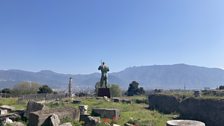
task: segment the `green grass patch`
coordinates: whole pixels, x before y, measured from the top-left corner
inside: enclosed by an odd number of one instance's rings
[[[27,108],[26,107],[26,103],[18,103],[18,98],[0,98],[0,106],[3,105],[7,105],[15,107],[15,109],[19,110]]]
[[[112,108],[119,109],[120,111],[120,116],[119,120],[115,121],[117,124],[122,125],[131,120],[136,121],[136,124],[138,124],[142,126],[163,126],[167,123],[165,122],[173,117],[171,116],[162,114],[156,111],[152,111],[146,108],[149,106],[146,104],[139,104],[135,103],[131,104],[122,103],[108,102],[102,99],[98,100],[94,98],[83,98],[79,100],[83,101],[80,103],[83,105],[88,105],[88,113],[91,113],[93,107],[94,108]],[[78,108],[79,104],[73,104],[70,102],[68,103],[59,103],[59,106],[62,107],[73,107]],[[143,99],[146,97],[133,97],[130,99]]]

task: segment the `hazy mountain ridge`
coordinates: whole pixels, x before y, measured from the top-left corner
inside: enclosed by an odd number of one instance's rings
[[[114,83],[118,84],[123,88],[127,88],[129,83],[134,80],[140,82],[141,86],[152,89],[155,88],[161,88],[165,89],[169,88],[178,89],[186,87],[187,88],[195,89],[207,87],[215,88],[219,85],[223,84],[224,80],[224,70],[216,68],[211,68],[201,67],[183,64],[176,64],[174,65],[156,65],[148,66],[130,67],[122,71],[114,73],[109,73],[109,83]],[[28,81],[37,82],[43,84],[47,84],[55,88],[67,88],[69,76],[73,78],[73,86],[86,87],[94,87],[96,82],[100,80],[100,73],[95,73],[83,75],[80,74],[76,75],[55,73],[55,72],[47,70],[43,70],[39,72],[31,72],[19,70],[0,70],[0,88],[11,87],[17,83],[24,81]]]

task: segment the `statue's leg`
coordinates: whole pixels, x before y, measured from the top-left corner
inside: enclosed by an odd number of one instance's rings
[[[105,82],[105,86],[107,89],[107,78],[106,76],[104,80]]]
[[[103,77],[101,77],[100,84],[101,89],[103,86],[103,80],[104,82]]]

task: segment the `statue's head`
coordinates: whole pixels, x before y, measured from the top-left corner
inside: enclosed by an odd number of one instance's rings
[[[102,62],[102,65],[105,65],[105,62]]]

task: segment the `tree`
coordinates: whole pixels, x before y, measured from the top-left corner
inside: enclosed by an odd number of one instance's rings
[[[218,89],[220,90],[224,90],[224,85],[220,85]]]
[[[52,89],[47,85],[44,85],[40,87],[38,93],[53,93]]]
[[[110,88],[110,91],[113,97],[120,97],[122,93],[121,89],[120,89],[119,85],[113,84],[112,84]]]
[[[23,82],[19,83],[14,86],[12,91],[14,95],[21,95],[32,94],[36,94],[38,90],[41,85],[37,83],[33,82]]]
[[[5,93],[10,94],[12,92],[11,89],[7,88],[3,88],[5,89],[2,89],[1,93]]]
[[[100,82],[97,82],[95,85],[95,91],[96,95],[98,92],[98,88],[100,88]]]
[[[0,93],[1,95],[0,96],[4,97],[8,98],[6,97],[11,97],[12,95],[12,90],[9,88],[5,88],[1,90]]]
[[[128,90],[126,94],[129,96],[131,96],[136,95],[138,88],[139,83],[135,81],[131,81],[133,82],[129,84],[129,86]]]
[[[131,96],[137,95],[141,95],[145,93],[144,89],[143,88],[143,87],[138,88],[139,84],[139,83],[135,81],[131,81],[133,82],[129,84],[129,87],[126,93],[126,95]]]
[[[138,90],[139,95],[145,94],[145,89],[144,91],[143,87],[140,87]]]

